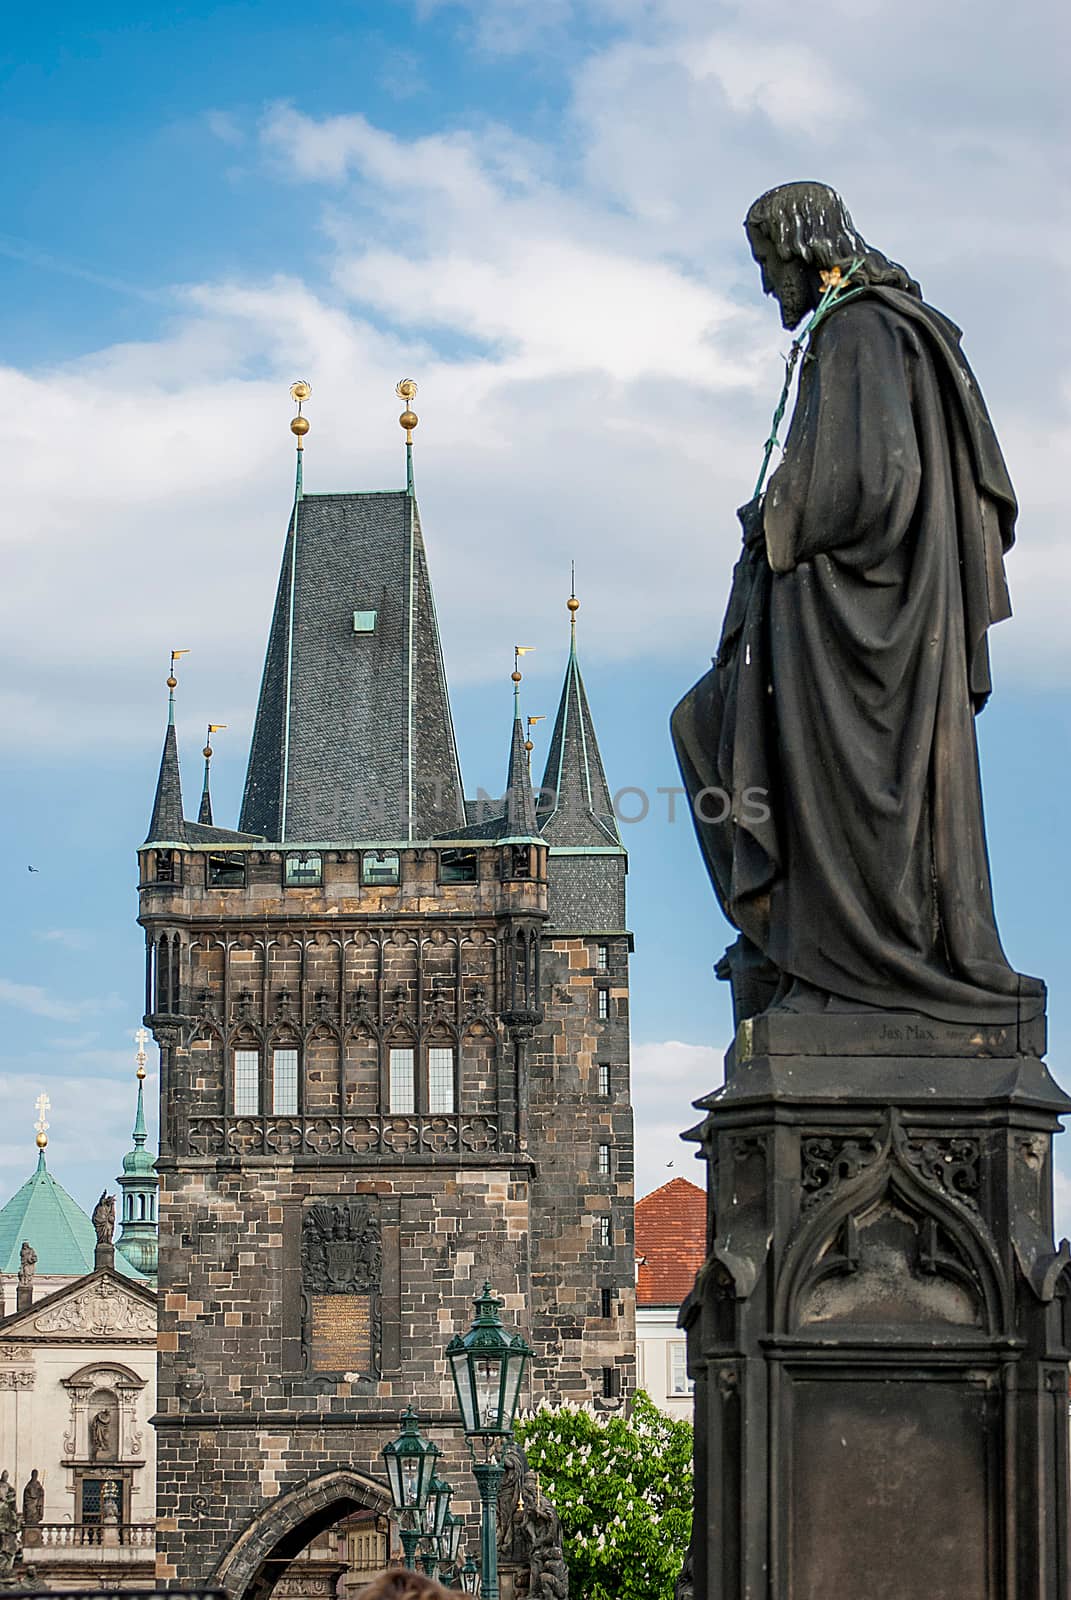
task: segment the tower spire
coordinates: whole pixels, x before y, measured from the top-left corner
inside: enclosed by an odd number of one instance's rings
[[[190,651],[172,649],[169,675],[167,679],[168,695],[168,719],[153,807],[146,843],[163,842],[180,842],[184,840],[184,829],[181,784],[175,727],[175,690],[177,686],[175,671],[176,662]]]
[[[567,604],[570,620],[570,648],[563,687],[548,754],[541,795],[540,819],[543,836],[556,845],[571,848],[621,846],[620,838],[578,660],[575,623],[580,606],[574,583]]]
[[[137,1096],[136,1112],[132,1133],[133,1149],[123,1158],[123,1172],[117,1179],[123,1195],[121,1225],[116,1247],[131,1265],[149,1276],[155,1276],[158,1262],[158,1231],[157,1208],[158,1181],[153,1155],[145,1148],[148,1136],[144,1113],[144,1083],[146,1075],[146,1046],[150,1035],[140,1026],[135,1035],[137,1050],[136,1058]]]
[[[210,765],[213,752],[211,740],[213,734],[226,729],[226,724],[209,724],[207,728],[206,743],[203,749],[204,765],[203,785],[198,818],[200,824],[213,826],[213,819],[210,786]]]
[[[537,838],[538,830],[524,729],[521,715],[519,694],[522,678],[520,659],[535,647],[515,646],[513,674],[514,714],[507,778],[505,832],[507,839]]]

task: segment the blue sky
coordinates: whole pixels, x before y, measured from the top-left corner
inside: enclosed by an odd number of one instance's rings
[[[962,324],[1021,498],[1020,543],[1008,566],[1017,616],[994,635],[995,697],[979,724],[998,911],[1012,963],[1050,982],[1054,1070],[1066,1054],[1069,875],[1062,834],[1068,778],[1071,566],[1061,502],[1068,435],[1065,281],[1065,10],[1043,2],[1016,14],[992,0],[949,0],[936,20],[922,0],[833,0],[819,13],[777,0],[547,0],[284,6],[43,6],[5,29],[0,131],[18,163],[0,230],[0,342],[9,437],[5,580],[0,599],[0,706],[9,758],[0,1006],[0,1189],[7,1193],[32,1167],[33,1099],[51,1093],[53,1169],[88,1205],[128,1148],[142,979],[133,851],[145,830],[162,733],[168,649],[184,647],[179,726],[190,791],[205,723],[217,720],[216,812],[234,818],[292,481],[289,382],[311,379],[308,488],[379,488],[404,481],[394,382],[410,372],[420,382],[417,479],[468,787],[501,785],[508,730],[511,645],[527,642],[526,710],[552,714],[564,666],[569,560],[577,561],[582,659],[611,782],[653,790],[676,781],[666,730],[669,709],[710,657],[738,535],[732,510],[749,495],[786,345],[744,248],[740,219],[755,194],[790,177],[819,176],[841,188],[862,231],[919,277],[930,298]],[[710,970],[726,941],[687,826],[658,815],[629,827],[635,1077],[641,1188],[691,1166],[674,1137],[717,1074],[729,1013]]]

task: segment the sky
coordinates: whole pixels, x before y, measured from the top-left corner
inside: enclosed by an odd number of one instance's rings
[[[992,635],[996,694],[978,723],[998,917],[1011,962],[1050,983],[1051,1062],[1058,1078],[1071,1040],[1065,797],[1071,772],[1071,554],[1061,500],[1068,441],[1068,12],[1055,0],[1013,7],[986,0],[830,0],[819,10],[775,0],[440,0],[124,6],[102,1],[24,8],[4,26],[0,133],[17,160],[0,231],[0,350],[8,442],[0,619],[0,716],[7,755],[0,971],[0,1198],[32,1170],[35,1096],[50,1094],[51,1168],[87,1208],[119,1169],[134,1112],[134,1052],[143,985],[134,852],[148,821],[165,713],[168,651],[183,648],[178,726],[188,792],[195,791],[205,724],[223,721],[213,768],[217,821],[234,823],[293,480],[290,382],[310,380],[307,490],[401,488],[405,469],[394,383],[417,379],[416,476],[467,788],[501,789],[507,745],[513,644],[526,643],[525,711],[553,715],[565,662],[570,562],[576,563],[581,658],[611,785],[648,793],[648,815],[627,825],[638,1193],[699,1169],[677,1134],[697,1119],[690,1103],[720,1081],[730,1010],[711,969],[727,941],[685,816],[656,791],[676,784],[668,711],[710,661],[739,534],[733,509],[749,498],[788,343],[760,290],[739,224],[751,200],[777,182],[817,177],[841,190],[863,235],[910,269],[930,299],[961,325],[1020,496],[1019,544],[1007,563],[1016,615]],[[1071,1231],[1071,1156],[1059,1156],[1060,1220]]]

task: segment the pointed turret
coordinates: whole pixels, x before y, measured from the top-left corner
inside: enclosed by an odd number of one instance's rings
[[[146,843],[182,843],[185,837],[181,783],[175,726],[175,689],[177,685],[175,674],[175,661],[187,651],[172,651],[171,656],[171,668],[167,682],[169,693],[168,719],[153,807]]]
[[[199,825],[212,827],[213,818],[210,788],[210,767],[213,751],[211,740],[213,734],[226,728],[225,724],[208,724],[206,743],[203,749],[204,765],[203,784],[198,819]]]
[[[122,1175],[116,1179],[123,1193],[121,1226],[116,1248],[137,1271],[151,1277],[156,1275],[158,1260],[157,1196],[159,1184],[153,1155],[145,1148],[148,1136],[144,1113],[143,1087],[146,1074],[146,1054],[147,1032],[141,1027],[136,1036],[138,1044],[137,1065],[138,1092],[136,1114],[132,1133],[133,1149],[124,1157]]]
[[[543,837],[553,845],[565,847],[590,847],[620,846],[621,842],[577,656],[576,639],[576,613],[580,605],[574,594],[570,597],[571,631],[569,658],[540,794],[539,816]]]
[[[455,834],[465,823],[460,774],[433,597],[416,500],[408,488],[398,492],[296,495],[285,546],[253,736],[239,828],[281,843],[400,841]]]
[[[512,677],[514,688],[514,717],[507,775],[504,822],[504,837],[512,841],[536,840],[539,836],[526,741],[520,712],[519,693],[522,675],[519,669],[519,658],[525,647],[517,647],[515,651],[515,665]]]

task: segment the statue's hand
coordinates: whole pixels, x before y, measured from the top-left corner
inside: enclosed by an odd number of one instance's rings
[[[763,498],[759,495],[737,510],[737,515],[743,530],[743,542],[746,549],[753,551],[763,550],[765,543],[763,513]]]

